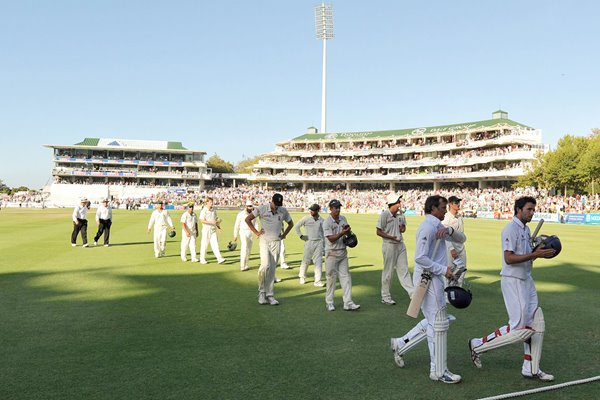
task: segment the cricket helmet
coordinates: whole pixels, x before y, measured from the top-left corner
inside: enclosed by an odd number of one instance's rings
[[[471,291],[458,286],[448,286],[445,290],[449,303],[453,305],[455,308],[462,309],[467,308],[470,304],[472,300],[472,295]]]
[[[344,236],[343,239],[343,243],[348,247],[353,248],[357,246],[358,242],[357,236],[352,232],[350,232]]]
[[[233,251],[236,250],[237,246],[237,243],[234,241],[230,241],[227,246],[227,248],[229,251]]]
[[[175,237],[176,235],[176,231],[174,230],[172,230],[168,232],[168,236],[171,238]]]
[[[555,254],[551,258],[555,257],[560,253],[562,249],[562,245],[558,236],[554,235],[548,236],[544,235],[540,235],[536,240],[536,245],[534,248],[534,252],[540,245],[547,249],[555,249]]]

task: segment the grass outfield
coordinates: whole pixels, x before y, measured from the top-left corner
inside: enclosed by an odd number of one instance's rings
[[[514,345],[482,355],[483,369],[473,367],[467,347],[467,338],[487,334],[507,320],[499,284],[500,254],[500,232],[505,222],[466,219],[468,265],[474,300],[469,309],[450,311],[458,318],[449,329],[449,369],[464,376],[462,384],[450,386],[428,380],[429,358],[425,343],[407,354],[405,369],[395,367],[389,347],[389,337],[402,335],[418,321],[404,315],[409,301],[396,279],[391,289],[398,306],[380,305],[381,241],[375,234],[376,215],[346,215],[359,239],[359,247],[349,250],[354,300],[363,307],[356,313],[341,311],[341,289],[336,290],[336,312],[325,312],[324,289],[312,286],[312,266],[309,270],[309,284],[300,286],[297,277],[303,243],[292,233],[286,242],[289,270],[276,270],[283,282],[275,285],[280,307],[257,305],[258,246],[255,242],[250,272],[239,272],[238,253],[223,252],[229,261],[219,266],[209,251],[209,265],[179,261],[179,236],[167,242],[167,258],[153,258],[152,235],[146,233],[149,211],[115,211],[111,247],[70,247],[70,210],[2,209],[0,217],[0,399],[445,399],[473,399],[548,385],[520,377],[522,346]],[[546,320],[546,332],[542,368],[556,376],[555,384],[600,375],[600,296],[599,227],[546,224],[542,232],[560,235],[564,248],[557,259],[536,261],[534,276]],[[600,382],[534,395],[527,398],[596,399]],[[409,216],[406,239],[411,270],[415,231],[422,218]],[[220,242],[222,250],[231,238],[234,212],[219,212],[224,221]],[[92,222],[87,236],[93,241],[96,225]],[[181,212],[170,213],[177,222]]]

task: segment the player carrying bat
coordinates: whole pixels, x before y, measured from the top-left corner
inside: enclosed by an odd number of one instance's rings
[[[404,354],[427,338],[430,355],[430,379],[447,383],[457,383],[461,381],[461,376],[450,372],[447,368],[447,334],[449,323],[446,307],[444,290],[445,284],[444,277],[450,279],[454,278],[452,268],[448,266],[446,248],[442,241],[450,240],[465,242],[466,236],[450,227],[444,227],[441,222],[447,211],[447,199],[438,195],[427,197],[424,208],[426,217],[419,227],[416,235],[415,268],[413,278],[415,289],[413,296],[413,302],[417,297],[423,271],[431,273],[431,281],[426,288],[421,306],[425,318],[421,321],[403,337],[390,339],[396,365],[404,367]]]
[[[496,330],[486,337],[469,339],[469,346],[473,363],[478,368],[482,367],[480,356],[484,352],[510,344],[524,342],[524,359],[521,372],[524,377],[538,379],[542,381],[554,381],[554,376],[544,372],[539,368],[545,324],[542,311],[538,304],[537,292],[531,275],[533,259],[542,258],[552,258],[556,252],[555,248],[538,247],[534,250],[531,245],[530,229],[525,225],[531,221],[535,212],[536,200],[531,197],[521,197],[515,201],[513,220],[502,230],[502,252],[501,287],[509,319],[508,324]],[[534,238],[540,230],[536,229]]]

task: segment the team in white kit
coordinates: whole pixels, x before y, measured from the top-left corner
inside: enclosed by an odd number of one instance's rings
[[[381,302],[385,305],[396,305],[390,291],[394,270],[400,283],[410,299],[424,271],[433,275],[420,308],[425,318],[403,336],[391,339],[394,363],[403,368],[407,352],[423,341],[427,340],[430,356],[429,376],[432,380],[447,383],[459,383],[462,377],[449,371],[447,364],[447,333],[450,324],[455,318],[448,313],[444,288],[450,285],[462,286],[467,265],[465,243],[464,222],[459,212],[461,199],[456,197],[429,196],[425,203],[425,219],[416,231],[415,268],[412,279],[408,267],[408,259],[403,234],[406,230],[406,219],[401,210],[402,195],[391,193],[386,197],[387,209],[382,210],[376,225],[376,235],[382,238],[383,266],[381,280]],[[554,376],[540,370],[540,363],[545,326],[545,322],[531,274],[533,260],[540,258],[552,258],[556,251],[542,246],[532,247],[530,230],[526,225],[534,216],[536,201],[529,196],[515,200],[513,220],[502,231],[502,258],[501,287],[509,319],[508,324],[486,336],[473,338],[468,343],[472,362],[477,368],[482,368],[481,355],[491,350],[510,344],[524,342],[524,359],[521,372],[524,377],[548,381],[554,380]],[[353,302],[346,238],[352,230],[347,220],[340,212],[343,205],[335,199],[328,203],[329,216],[325,219],[319,215],[321,208],[317,203],[308,208],[309,214],[302,218],[295,227],[296,234],[304,243],[304,252],[298,275],[300,284],[306,284],[308,266],[314,265],[314,287],[325,287],[325,307],[327,311],[335,311],[334,295],[338,277],[342,288],[343,310],[356,312],[361,306]],[[249,198],[245,203],[244,209],[237,214],[233,231],[233,241],[240,239],[240,271],[250,270],[249,259],[255,235],[260,239],[260,266],[258,270],[258,304],[280,305],[274,294],[275,272],[277,264],[282,258],[282,243],[295,224],[283,203],[283,196],[277,192],[269,203],[256,206]],[[212,199],[207,197],[198,218],[194,212],[195,203],[188,203],[181,217],[181,260],[186,262],[188,249],[192,261],[207,264],[206,251],[209,243],[219,265],[226,261],[220,252],[218,241],[221,220],[217,215]],[[173,222],[162,201],[157,201],[148,225],[148,233],[154,228],[154,254],[156,258],[164,256],[167,230],[174,230]],[[73,210],[73,232],[71,241],[74,246],[80,231],[86,248],[87,199],[81,199],[81,204]],[[97,213],[97,223],[112,220],[112,210],[104,199],[102,212]],[[196,255],[196,239],[199,235],[198,221],[202,222],[202,237],[198,259]],[[325,261],[326,285],[322,281],[323,257]],[[100,229],[94,239],[95,245],[102,233]],[[105,233],[105,246],[109,236]]]

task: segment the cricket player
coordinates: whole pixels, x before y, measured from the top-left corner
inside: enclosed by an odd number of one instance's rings
[[[88,247],[87,238],[87,226],[88,224],[87,217],[88,207],[87,208],[88,199],[84,197],[80,199],[80,204],[74,207],[73,214],[72,212],[73,229],[71,237],[71,241],[72,247],[76,247],[77,237],[80,231],[83,242],[83,247]]]
[[[187,203],[187,208],[180,218],[180,222],[182,227],[181,236],[181,252],[180,252],[182,263],[187,261],[187,250],[189,247],[191,258],[191,262],[198,262],[196,254],[196,239],[198,236],[198,220],[196,215],[194,212],[194,202]]]
[[[98,230],[94,238],[94,246],[97,246],[97,243],[100,237],[104,234],[104,248],[109,246],[110,231],[112,224],[112,207],[109,203],[109,198],[104,198],[98,208],[96,212],[96,223],[98,226]]]
[[[300,267],[299,276],[300,284],[305,284],[306,275],[306,271],[311,261],[314,263],[314,286],[319,287],[325,286],[321,280],[322,272],[322,266],[324,239],[323,226],[324,219],[319,215],[320,207],[318,204],[314,204],[309,207],[310,215],[301,219],[295,227],[296,232],[299,236],[301,240],[305,241],[303,259]],[[305,228],[306,234],[302,234],[301,227]]]
[[[341,204],[339,200],[334,199],[329,202],[330,214],[323,223],[323,230],[325,238],[326,276],[326,294],[325,298],[327,311],[335,311],[334,298],[334,294],[338,275],[343,293],[343,300],[344,304],[343,309],[346,311],[354,311],[359,309],[360,305],[354,303],[352,299],[352,283],[349,269],[346,245],[343,239],[345,235],[352,231],[345,217],[340,214]]]
[[[462,287],[467,267],[467,258],[465,244],[454,240],[447,240],[445,243],[447,251],[447,258],[454,273],[460,272],[457,281],[447,283],[453,285]],[[463,217],[459,214],[461,199],[456,196],[450,196],[448,200],[448,211],[443,220],[442,224],[447,227],[452,227],[456,232],[464,233],[464,226]]]
[[[157,208],[152,212],[148,227],[148,231],[149,233],[154,226],[154,251],[155,259],[165,255],[165,249],[167,230],[167,226],[174,230],[174,226],[171,218],[168,212],[164,207],[164,203],[161,199],[155,203]]]
[[[382,272],[381,283],[381,304],[392,305],[397,303],[391,298],[390,289],[393,272],[395,270],[401,285],[407,293],[410,299],[414,289],[411,276],[408,270],[408,262],[405,244],[402,236],[406,229],[406,219],[400,210],[401,204],[401,196],[396,193],[390,193],[386,198],[388,209],[382,211],[378,220],[376,227],[376,234],[383,239],[382,249],[384,265]]]
[[[262,305],[269,304],[274,306],[279,304],[274,295],[275,271],[279,256],[281,243],[293,227],[294,223],[287,209],[283,207],[283,196],[275,192],[270,203],[261,205],[257,208],[249,215],[245,219],[246,223],[252,232],[260,238],[260,256],[261,264],[258,271],[258,280],[259,284],[258,303]],[[259,232],[252,222],[256,217],[260,218],[261,225],[261,229]],[[286,229],[282,232],[284,220],[287,225]]]
[[[450,384],[459,383],[462,379],[460,375],[454,374],[447,369],[447,333],[449,326],[449,317],[446,311],[446,304],[444,292],[445,284],[444,277],[449,279],[453,278],[452,268],[448,267],[445,245],[439,241],[451,240],[465,241],[466,237],[452,228],[443,226],[441,222],[444,218],[447,210],[447,199],[436,194],[427,198],[424,207],[425,219],[418,228],[416,236],[415,267],[413,278],[414,287],[418,286],[423,270],[430,271],[432,278],[427,289],[421,308],[425,317],[403,337],[391,339],[391,345],[394,355],[394,360],[399,367],[404,367],[404,355],[410,350],[426,338],[428,343],[430,358],[430,379]]]
[[[538,305],[538,298],[534,282],[531,275],[533,261],[538,258],[552,258],[555,253],[555,249],[547,249],[541,246],[533,250],[531,246],[531,237],[530,230],[526,224],[530,222],[535,212],[536,199],[525,196],[516,200],[514,206],[514,215],[512,221],[507,224],[501,233],[502,251],[501,289],[509,319],[508,324],[504,326],[487,336],[469,340],[469,346],[473,363],[478,368],[482,367],[480,355],[485,352],[514,343],[524,342],[524,359],[521,372],[524,377],[536,379],[543,381],[554,381],[554,376],[544,372],[540,369],[540,363],[545,325],[542,309]]]
[[[238,236],[241,242],[240,257],[240,270],[245,271],[249,270],[248,263],[253,244],[253,233],[245,222],[245,219],[254,211],[254,205],[251,200],[247,200],[245,204],[245,209],[238,213],[234,226],[233,235],[233,240],[237,242]],[[258,230],[258,220],[254,219],[252,222],[256,230]]]
[[[202,236],[200,250],[200,258],[199,262],[202,264],[207,264],[206,257],[206,253],[209,242],[214,255],[216,256],[218,264],[223,264],[226,260],[220,253],[217,233],[220,229],[220,218],[218,218],[214,205],[213,198],[207,197],[199,216],[200,221],[202,224]]]

